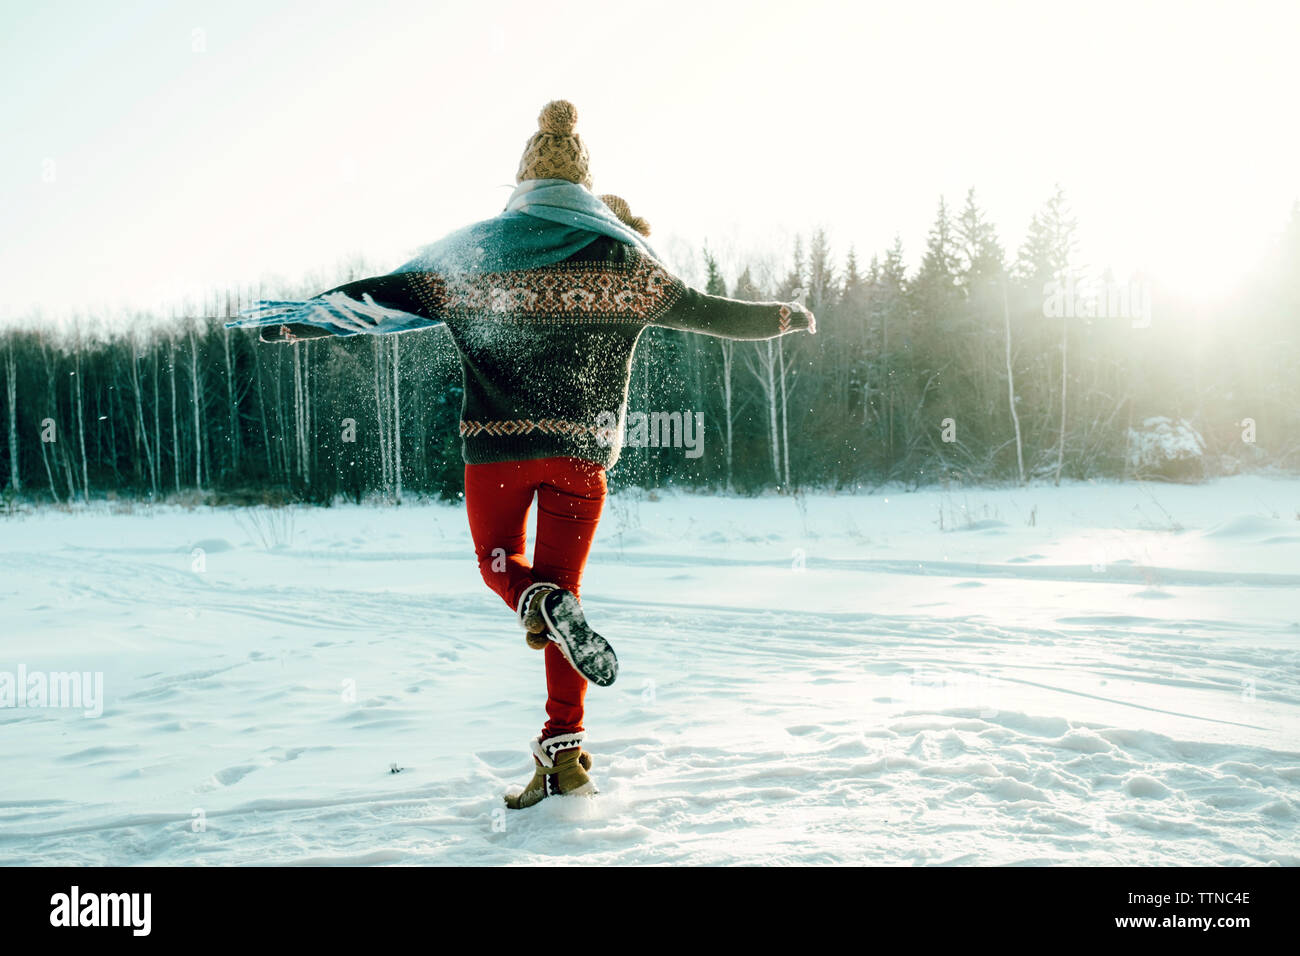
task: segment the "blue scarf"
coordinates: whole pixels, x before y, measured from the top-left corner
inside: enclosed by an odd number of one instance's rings
[[[602,234],[626,243],[657,260],[658,256],[641,235],[628,227],[597,197],[585,187],[559,178],[522,181],[512,194],[504,211],[495,217],[462,228],[423,248],[417,256],[389,274],[429,271],[447,277],[470,276],[482,273],[533,269],[563,261]],[[365,294],[360,302],[339,291],[307,300],[260,300],[240,311],[238,320],[226,323],[227,328],[300,324],[324,328],[336,335],[385,334],[435,326],[440,321],[381,306]]]

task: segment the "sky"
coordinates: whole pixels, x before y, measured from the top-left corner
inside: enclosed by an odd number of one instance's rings
[[[824,227],[839,257],[852,245],[864,262],[901,236],[908,264],[916,267],[941,195],[958,207],[972,186],[1013,254],[1034,212],[1060,183],[1079,222],[1080,264],[1126,276],[1138,269],[1188,296],[1217,296],[1262,259],[1300,196],[1300,134],[1295,102],[1300,86],[1300,3],[666,2],[636,4],[251,0],[89,3],[0,1],[0,322],[142,308],[167,310],[216,288],[273,277],[332,279],[340,263],[361,256],[379,273],[401,265],[419,245],[502,209],[541,105],[556,97],[575,102],[597,192],[616,192],[654,226],[653,242],[690,282],[700,266],[690,251],[708,241],[731,280],[744,259],[784,272],[793,235]]]

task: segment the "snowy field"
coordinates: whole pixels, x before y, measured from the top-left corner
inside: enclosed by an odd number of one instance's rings
[[[1300,480],[1241,477],[1203,486],[1089,484],[1023,489],[755,498],[622,494],[609,502],[583,588],[589,618],[620,651],[619,683],[588,691],[587,731],[600,797],[557,800],[507,814],[500,794],[531,775],[527,744],[544,718],[543,656],[527,648],[510,612],[479,580],[462,509],[442,505],[254,511],[231,509],[46,510],[0,521],[0,684],[12,674],[0,721],[0,862],[8,864],[540,864],[544,863],[1233,864],[1300,864]],[[19,668],[29,677],[71,671],[102,674],[102,700],[57,708],[13,696]]]

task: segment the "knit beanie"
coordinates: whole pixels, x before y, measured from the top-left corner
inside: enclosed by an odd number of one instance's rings
[[[539,130],[528,140],[517,173],[517,181],[551,178],[564,179],[591,188],[588,150],[574,130],[577,118],[576,106],[566,100],[554,100],[544,105],[538,120]]]
[[[651,233],[650,224],[642,217],[633,215],[627,202],[619,196],[611,194],[603,194],[598,197],[617,217],[621,221],[630,228],[642,235],[648,237]]]

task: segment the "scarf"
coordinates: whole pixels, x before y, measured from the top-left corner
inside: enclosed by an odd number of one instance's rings
[[[628,244],[657,260],[658,256],[641,235],[627,226],[585,186],[558,179],[536,179],[523,181],[513,191],[504,210],[495,217],[466,226],[421,249],[415,258],[389,273],[434,272],[449,278],[493,272],[528,270],[560,262],[585,247],[600,234]],[[387,334],[437,326],[441,321],[381,306],[365,293],[360,302],[342,292],[328,292],[309,300],[260,300],[240,311],[238,320],[226,323],[226,328],[300,324],[323,328],[336,335]]]

